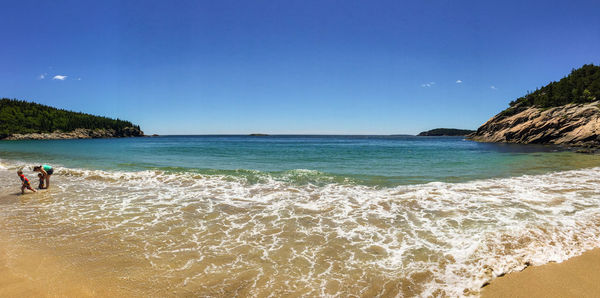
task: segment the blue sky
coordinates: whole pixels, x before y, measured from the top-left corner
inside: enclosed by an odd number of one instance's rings
[[[559,79],[575,68],[587,63],[600,64],[600,1],[592,1],[282,1],[1,1],[0,96],[29,100],[62,108],[129,120],[140,125],[146,133],[171,134],[270,133],[412,134],[436,127],[476,128],[525,92]]]

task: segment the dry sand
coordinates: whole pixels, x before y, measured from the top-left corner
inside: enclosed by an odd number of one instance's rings
[[[569,259],[561,263],[552,263],[539,266],[535,266],[529,267],[522,271],[505,275],[507,276],[497,278],[482,290],[482,297],[600,297],[600,249],[596,249],[586,252],[580,256]]]

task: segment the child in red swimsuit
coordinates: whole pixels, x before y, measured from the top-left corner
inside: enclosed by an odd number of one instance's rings
[[[22,183],[21,190],[22,194],[24,194],[24,190],[27,189],[32,190],[30,191],[36,192],[35,189],[32,188],[29,181],[23,174],[22,170],[18,170],[17,173],[21,180],[23,184]]]

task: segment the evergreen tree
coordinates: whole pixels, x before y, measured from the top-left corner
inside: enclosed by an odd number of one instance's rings
[[[510,107],[501,113],[503,115],[510,116],[528,107],[533,106],[541,108],[548,108],[573,103],[583,104],[600,100],[600,66],[596,66],[592,64],[587,64],[578,69],[573,69],[569,75],[557,82],[553,82],[532,92],[528,91],[526,95],[510,102]]]
[[[64,132],[69,132],[78,128],[91,129],[112,129],[118,132],[122,132],[126,127],[130,127],[139,129],[139,126],[135,125],[128,121],[97,116],[92,115],[79,112],[74,112],[26,101],[14,99],[2,98],[0,101],[0,139],[11,134],[38,133],[45,133],[60,130]]]

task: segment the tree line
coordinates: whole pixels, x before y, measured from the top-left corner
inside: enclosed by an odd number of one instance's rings
[[[589,103],[600,99],[600,66],[596,66],[592,64],[587,64],[577,69],[573,69],[569,75],[556,82],[552,82],[545,86],[537,89],[533,92],[528,92],[526,95],[515,100],[510,103],[511,108],[517,106],[522,107],[535,106],[543,108],[554,107],[572,103]]]
[[[119,133],[123,131],[127,127],[132,127],[139,130],[139,126],[135,125],[128,121],[92,115],[84,113],[69,111],[27,101],[14,99],[2,98],[0,101],[0,139],[12,134],[37,133],[45,133],[60,130],[64,132],[69,132],[78,128],[93,129],[112,129]]]

